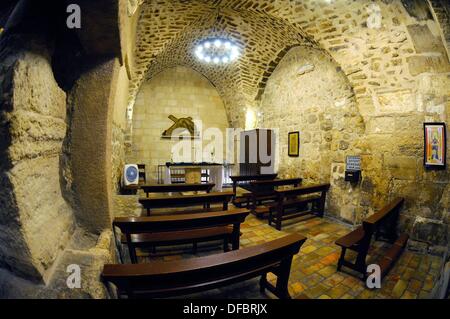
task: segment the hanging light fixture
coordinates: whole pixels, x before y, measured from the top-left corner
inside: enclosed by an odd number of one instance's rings
[[[226,64],[230,63],[234,61],[239,57],[240,53],[239,47],[231,40],[224,37],[209,37],[199,42],[196,46],[194,50],[197,59],[205,63],[210,64]],[[213,26],[213,33],[215,33],[220,14],[220,8],[218,8],[215,24]]]

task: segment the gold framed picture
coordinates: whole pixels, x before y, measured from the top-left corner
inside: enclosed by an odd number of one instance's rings
[[[291,157],[299,157],[300,140],[300,136],[299,131],[295,131],[297,132],[290,132],[288,135],[288,156]]]
[[[424,164],[427,169],[445,169],[446,165],[446,128],[445,123],[424,123],[424,137],[425,141],[424,146]]]

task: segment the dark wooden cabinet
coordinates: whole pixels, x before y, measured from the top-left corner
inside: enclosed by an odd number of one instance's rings
[[[241,132],[240,139],[240,175],[252,175],[273,174],[275,169],[275,161],[276,139],[275,133],[273,130],[265,129],[254,129],[256,130],[245,131]]]

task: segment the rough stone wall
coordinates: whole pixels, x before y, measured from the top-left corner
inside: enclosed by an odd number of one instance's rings
[[[195,120],[201,120],[203,125],[203,131],[209,128],[219,128],[225,135],[225,130],[228,126],[224,105],[217,91],[206,78],[191,69],[184,67],[176,67],[162,72],[149,81],[143,84],[136,100],[133,119],[133,141],[128,162],[142,163],[146,165],[147,178],[148,182],[157,182],[157,166],[172,160],[172,147],[177,141],[161,138],[162,133],[174,123],[167,116],[172,115],[178,118],[185,117],[191,117]],[[205,139],[203,143],[203,148],[211,142]],[[193,161],[187,157],[185,161]],[[210,159],[204,158],[205,162]]]
[[[125,133],[124,129],[115,123],[113,123],[112,128],[112,149],[111,153],[112,157],[112,184],[114,193],[118,193],[120,189],[120,185],[123,167],[125,163],[126,152],[125,141]]]
[[[68,196],[65,192],[63,172],[64,168],[61,164],[62,146],[67,131],[66,114],[66,95],[58,86],[53,76],[50,61],[50,53],[42,42],[29,41],[30,49],[2,51],[0,83],[4,91],[0,95],[2,104],[1,117],[2,137],[1,152],[0,225],[0,265],[16,273],[38,281],[45,281],[49,270],[59,253],[66,245],[74,229],[74,221],[72,209],[63,197]]]
[[[436,6],[437,1],[431,1],[436,11],[426,1],[339,0],[328,2],[306,1],[226,0],[219,3],[226,17],[223,21],[225,33],[234,37],[230,30],[235,28],[245,49],[237,66],[225,68],[216,77],[214,72],[207,70],[212,82],[216,84],[216,79],[239,79],[239,86],[217,80],[225,90],[221,94],[224,98],[231,124],[242,126],[245,121],[245,108],[256,108],[261,95],[282,51],[277,41],[269,41],[270,29],[275,29],[289,37],[297,32],[297,43],[286,41],[289,45],[307,43],[325,50],[336,62],[346,76],[355,94],[356,103],[367,129],[355,146],[363,158],[364,177],[355,197],[346,204],[347,216],[355,216],[354,221],[358,222],[396,196],[406,196],[407,203],[401,217],[401,227],[412,235],[411,244],[422,251],[434,251],[445,244],[448,238],[448,193],[449,171],[429,172],[423,170],[423,121],[448,121],[449,105],[448,79],[450,64],[442,39],[448,31],[433,18],[443,23],[443,11],[447,16],[446,5]],[[150,1],[144,4],[137,40],[136,62],[137,77],[132,79],[131,98],[148,68],[149,74],[159,67],[152,61],[169,61],[178,43],[184,48],[192,47],[202,30],[202,17],[215,10],[217,3],[199,0],[187,3],[182,1]],[[270,52],[271,57],[261,54],[253,55],[251,61],[261,65],[252,68],[256,72],[244,74],[249,55],[259,50],[261,43],[265,44],[266,52]],[[333,168],[332,183],[342,184],[344,165],[340,163]],[[178,61],[192,65],[191,50],[184,49],[184,58],[174,54],[173,65]],[[255,32],[247,18],[262,19],[267,23]],[[191,46],[185,43],[191,38]],[[189,32],[198,36],[190,37]]]
[[[91,68],[82,74],[71,92],[69,104],[73,108],[71,146],[71,159],[73,174],[73,191],[77,208],[75,212],[78,224],[91,232],[99,234],[103,230],[110,227],[112,214],[112,194],[113,190],[112,177],[112,125],[114,101],[118,83],[119,63],[117,58],[99,58],[92,61]]]
[[[256,112],[260,113],[260,120],[257,126],[279,129],[280,154],[279,163],[279,174],[287,178],[300,176],[308,183],[328,182],[332,179],[333,186],[330,193],[327,212],[348,221],[355,222],[357,212],[362,212],[359,203],[354,204],[359,192],[358,188],[353,189],[350,183],[343,182],[340,178],[333,178],[337,175],[342,175],[346,155],[360,155],[356,147],[361,134],[364,132],[364,123],[359,113],[353,91],[346,77],[330,56],[321,50],[308,47],[295,47],[282,59],[269,79],[259,107]],[[293,131],[300,131],[300,157],[288,157],[288,133]]]
[[[0,268],[0,298],[25,298],[29,299],[41,298],[86,299],[90,298],[103,299],[108,298],[108,292],[100,277],[104,264],[115,262],[114,242],[111,230],[105,230],[99,236],[88,233],[78,228],[74,233],[66,248],[58,259],[58,262],[52,268],[51,276],[45,285],[38,285],[22,278],[16,276],[6,269]],[[70,265],[76,265],[80,266],[81,274],[81,288],[72,289],[67,286],[67,279],[69,274],[67,270]]]

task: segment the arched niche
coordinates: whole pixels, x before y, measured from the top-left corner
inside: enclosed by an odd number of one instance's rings
[[[162,71],[147,81],[143,83],[137,96],[133,112],[133,135],[131,151],[127,160],[146,164],[147,172],[147,178],[151,181],[157,181],[157,166],[175,159],[176,155],[172,153],[173,147],[179,140],[173,140],[162,137],[162,133],[174,123],[168,116],[172,115],[177,118],[192,117],[194,121],[201,121],[203,133],[206,129],[217,128],[225,135],[228,122],[224,104],[217,90],[206,77],[192,69],[184,66],[177,66]],[[208,154],[204,154],[200,160],[197,154],[196,160],[209,161]],[[204,140],[201,144],[203,150],[210,141]],[[192,153],[202,151],[197,147],[193,146]],[[182,161],[194,161],[193,157],[187,157]]]
[[[332,186],[328,198],[328,213],[345,220],[354,222],[361,211],[359,203],[359,187],[352,187],[350,183],[344,181],[345,167],[345,160],[347,155],[359,155],[360,151],[357,147],[359,139],[364,132],[365,126],[362,118],[359,113],[352,86],[338,64],[323,50],[308,46],[296,46],[286,51],[276,67],[265,82],[265,89],[261,96],[259,104],[259,127],[275,128],[279,130],[280,155],[279,160],[279,175],[286,177],[302,177],[306,183],[330,182]],[[300,131],[300,157],[288,157],[288,132]]]

